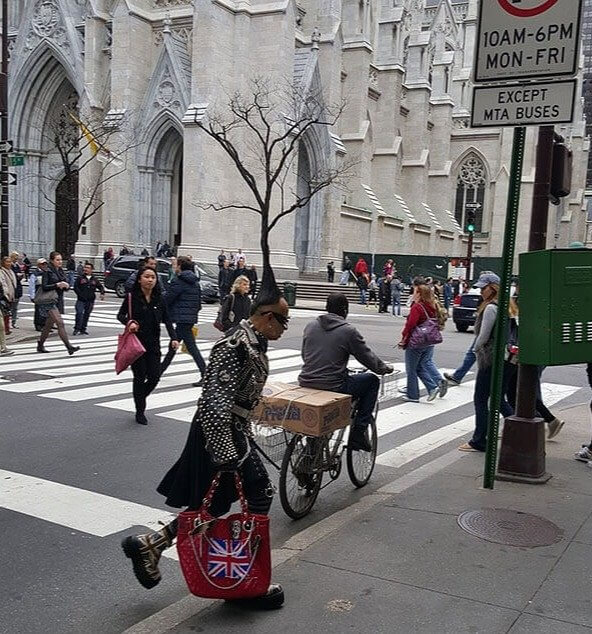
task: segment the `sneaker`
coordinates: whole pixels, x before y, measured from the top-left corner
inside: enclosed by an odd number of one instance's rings
[[[426,402],[431,402],[435,400],[439,393],[439,388],[435,388],[429,392],[426,400],[428,401]]]
[[[443,375],[448,383],[452,386],[457,386],[461,384],[461,381],[456,380],[453,375],[445,372]]]
[[[446,394],[448,390],[448,383],[446,379],[444,379],[440,381],[438,390],[438,397],[443,398]]]
[[[402,399],[406,402],[418,403],[420,402],[419,399],[415,399],[411,398],[406,395]]]
[[[584,445],[579,451],[574,454],[575,459],[582,462],[587,462],[592,460],[592,452],[587,445]]]
[[[399,388],[398,391],[400,394],[405,395],[407,394],[407,390],[404,388]]]
[[[79,331],[75,329],[74,329],[72,333],[72,336],[77,336],[79,333]]]
[[[548,434],[547,438],[552,439],[558,435],[565,423],[555,417],[548,425]]]
[[[349,435],[348,444],[354,451],[363,450],[361,451],[372,452],[372,447],[368,435],[367,430],[360,427],[352,427]]]
[[[89,335],[89,332],[87,330],[83,330],[79,332],[81,333],[79,334],[85,335]]]

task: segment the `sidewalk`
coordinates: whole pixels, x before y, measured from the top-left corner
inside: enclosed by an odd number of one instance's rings
[[[462,632],[578,634],[591,631],[592,535],[592,469],[573,459],[573,452],[590,439],[590,417],[588,404],[562,411],[566,424],[556,442],[547,443],[547,470],[554,475],[548,484],[540,486],[496,482],[494,492],[481,489],[483,455],[452,452],[385,487],[349,509],[347,515],[333,520],[337,530],[326,531],[322,522],[301,533],[276,555],[288,560],[274,569],[274,579],[284,585],[287,600],[283,610],[264,614],[246,612],[219,602],[170,630],[175,632],[222,631],[228,634],[248,631],[275,634],[279,631],[303,631],[312,633],[458,633]],[[507,509],[533,514],[556,524],[559,529],[556,544],[538,547],[515,547],[482,540],[462,530],[456,522],[460,513],[484,508]],[[499,527],[516,535],[515,525],[499,521]],[[527,542],[541,533],[525,531]]]

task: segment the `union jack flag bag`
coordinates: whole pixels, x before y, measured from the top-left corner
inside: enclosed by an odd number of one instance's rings
[[[267,592],[271,579],[271,553],[268,516],[249,513],[240,476],[235,472],[235,481],[242,511],[223,518],[214,518],[209,511],[213,496],[219,484],[221,474],[218,472],[199,510],[181,512],[178,517],[177,549],[182,570],[190,592],[198,597],[216,599],[241,599],[262,596]]]

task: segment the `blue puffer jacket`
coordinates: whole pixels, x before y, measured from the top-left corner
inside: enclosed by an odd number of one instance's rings
[[[201,290],[198,278],[192,271],[185,270],[173,278],[169,284],[164,298],[166,303],[170,319],[173,323],[190,324],[195,324],[198,320],[198,313],[201,309]]]

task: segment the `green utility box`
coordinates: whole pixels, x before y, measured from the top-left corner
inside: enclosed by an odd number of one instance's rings
[[[519,359],[521,363],[533,365],[559,365],[592,361],[592,249],[558,249],[524,253],[519,256],[520,271],[519,278]]]

